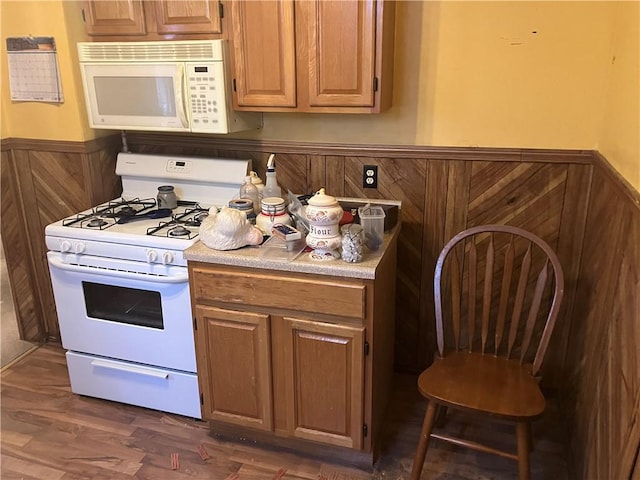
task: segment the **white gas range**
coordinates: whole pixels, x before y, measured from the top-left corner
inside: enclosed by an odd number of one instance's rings
[[[63,346],[68,350],[66,355],[72,389],[76,393],[200,418],[200,399],[197,380],[192,318],[186,261],[183,256],[184,250],[196,242],[200,223],[211,207],[221,207],[238,194],[241,183],[250,169],[250,160],[219,159],[121,153],[117,160],[116,173],[122,177],[123,190],[122,197],[46,226],[45,231],[49,266]],[[169,212],[157,208],[158,186],[173,185],[178,199],[178,206]]]

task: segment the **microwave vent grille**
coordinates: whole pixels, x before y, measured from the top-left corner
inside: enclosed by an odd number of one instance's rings
[[[149,42],[82,42],[78,44],[79,62],[110,62],[133,61],[145,62],[162,61],[222,61],[222,40],[205,40],[199,41]]]

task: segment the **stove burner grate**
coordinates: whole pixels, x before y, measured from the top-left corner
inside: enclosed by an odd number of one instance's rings
[[[121,199],[108,202],[107,204],[96,207],[98,211],[97,213],[103,216],[114,218],[118,218],[135,215],[156,206],[156,199],[151,198],[145,199],[134,198],[134,199],[129,200]]]
[[[203,208],[198,204],[194,204],[193,208],[187,208],[181,213],[173,215],[171,221],[161,221],[157,226],[147,229],[147,235],[159,236],[173,238],[187,239],[191,240],[198,236],[198,228],[201,224],[201,222],[208,214],[208,209]]]
[[[80,228],[105,229],[113,225],[115,222],[110,222],[104,219],[115,219],[140,213],[156,206],[156,200],[152,198],[144,199],[135,198],[130,200],[126,200],[122,198],[118,200],[113,200],[95,207],[87,212],[78,214],[63,220],[63,226],[70,226]]]

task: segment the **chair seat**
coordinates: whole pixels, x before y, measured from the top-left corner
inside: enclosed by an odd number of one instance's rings
[[[520,365],[517,361],[486,354],[463,352],[455,352],[437,360],[421,374],[418,380],[418,388],[422,395],[429,399],[450,407],[482,412],[499,417],[514,420],[535,418],[544,412],[545,400],[535,379],[530,374],[530,365]]]

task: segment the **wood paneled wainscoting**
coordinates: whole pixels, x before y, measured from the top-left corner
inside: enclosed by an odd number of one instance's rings
[[[47,263],[44,229],[48,224],[114,198],[122,192],[120,180],[115,174],[115,157],[120,143],[118,138],[110,137],[86,143],[12,139],[3,140],[1,147],[2,214],[1,231],[20,335],[21,339],[35,342],[50,341],[60,342],[57,318]]]
[[[640,479],[639,447],[640,443],[640,195],[615,173],[606,160],[596,153],[593,158],[595,166],[590,191],[581,262],[566,358],[563,365],[562,406],[571,432],[570,445],[578,479]]]
[[[611,168],[597,153],[590,151],[421,147],[415,146],[306,144],[131,132],[127,134],[130,152],[225,157],[252,159],[254,169],[263,177],[269,153],[276,153],[278,179],[284,189],[306,194],[325,187],[330,195],[402,200],[402,227],[398,247],[397,293],[395,343],[395,367],[397,371],[416,372],[432,361],[435,343],[432,280],[436,257],[447,240],[465,228],[485,223],[518,225],[544,238],[558,253],[566,276],[565,298],[543,371],[543,385],[548,395],[556,395],[566,411],[568,439],[576,479],[627,478],[634,467],[640,434],[638,414],[640,381],[636,348],[639,342],[640,213],[638,195],[611,172]],[[378,189],[364,189],[362,183],[363,165],[378,165]],[[91,154],[104,168],[115,159],[113,146],[119,136],[100,153]],[[40,236],[46,223],[65,216],[59,211],[40,220]],[[41,146],[20,155],[39,158]],[[36,279],[47,271],[26,268]],[[75,212],[82,206],[69,201],[68,212]],[[30,166],[37,180],[39,164]]]

